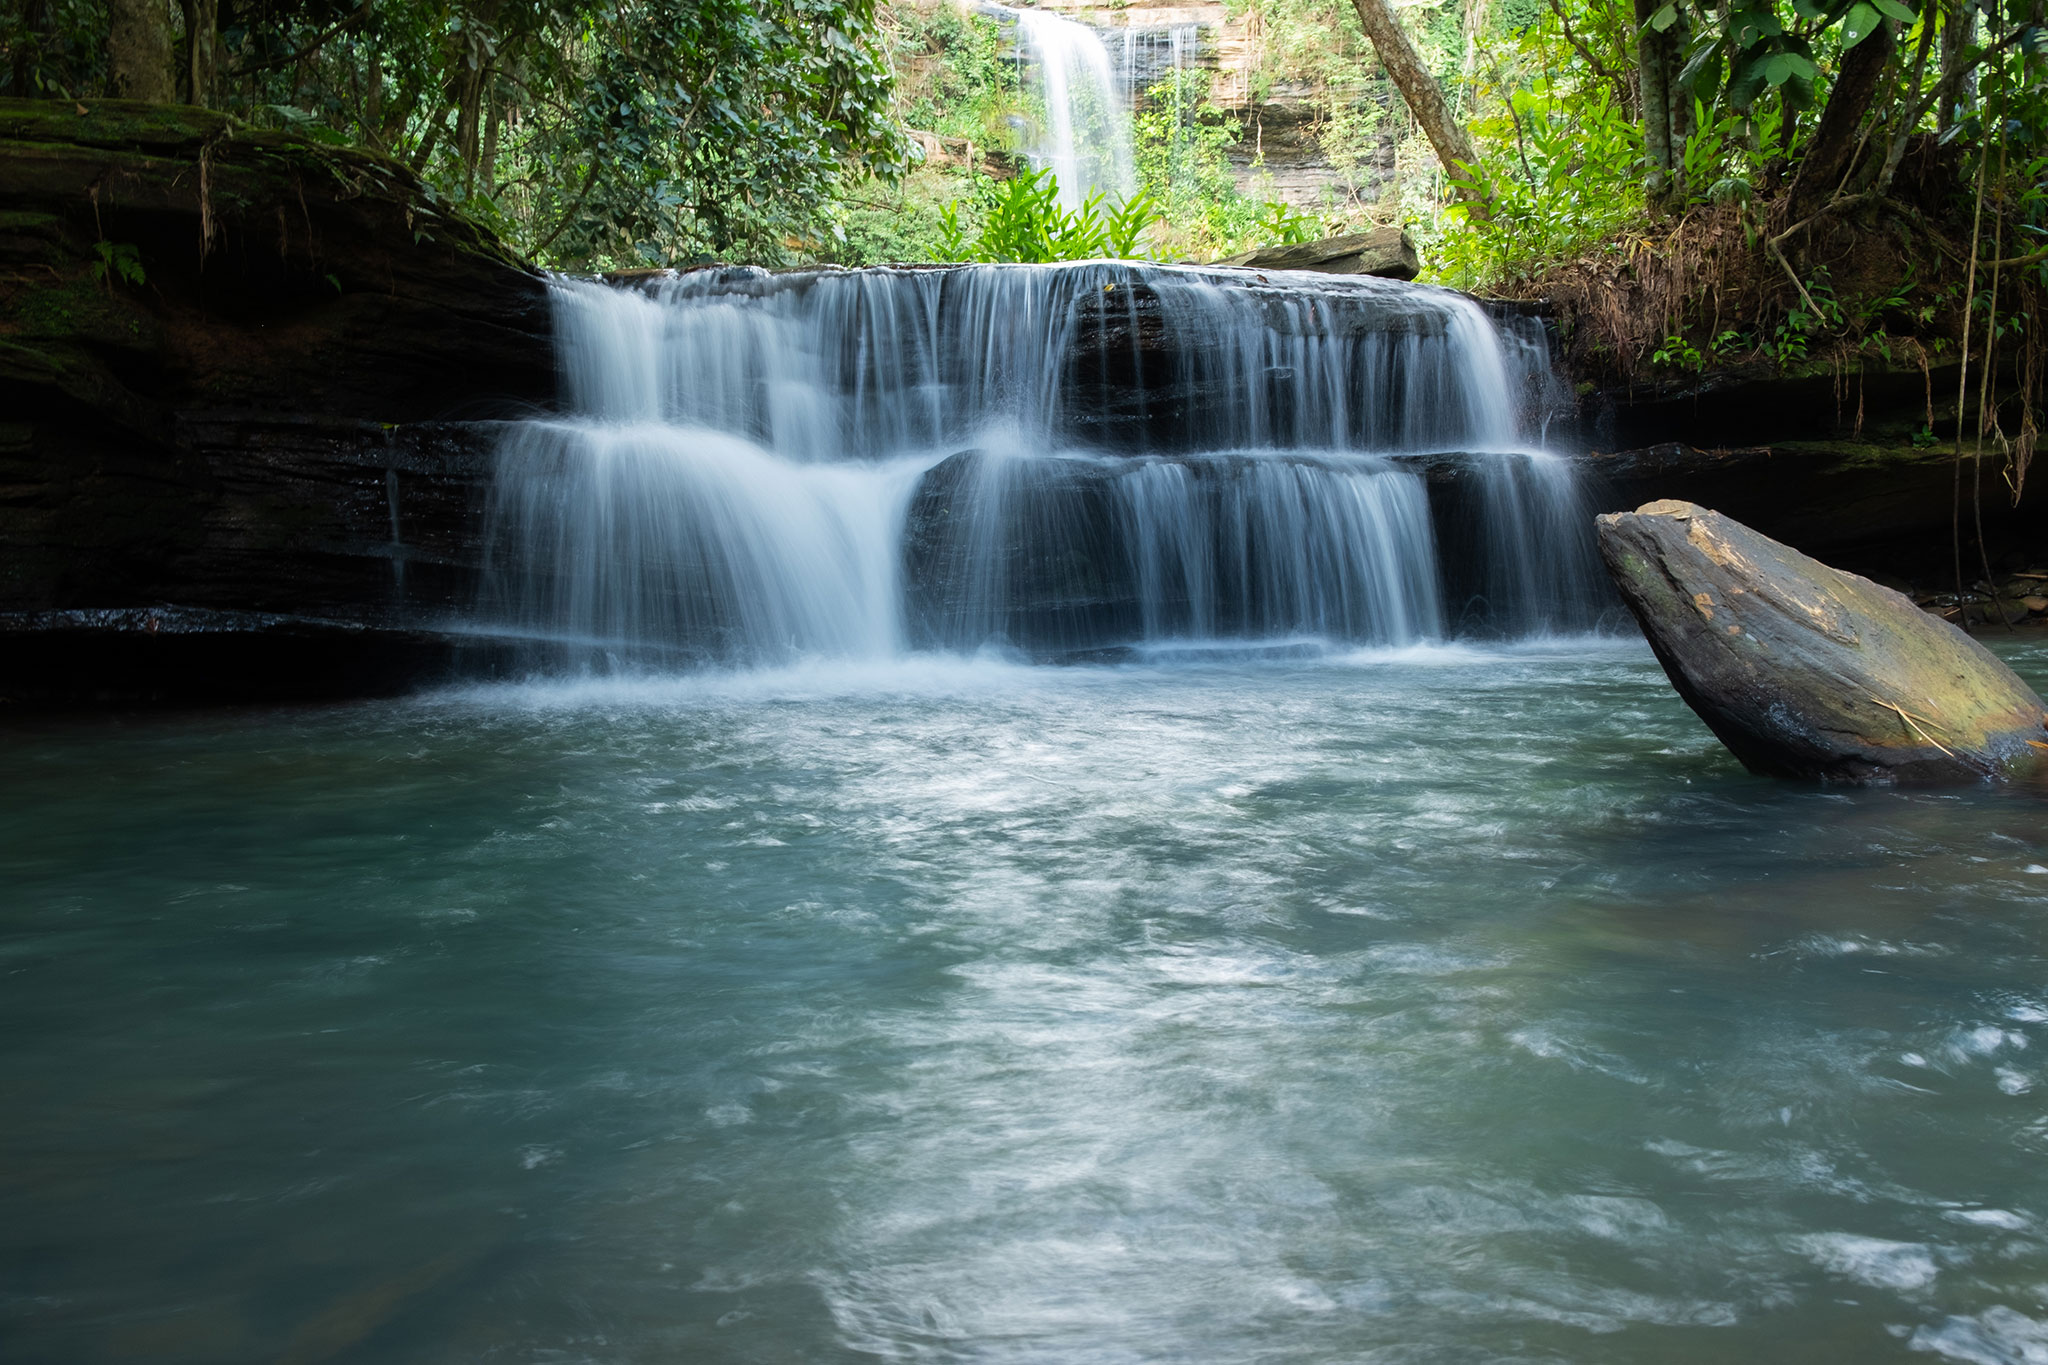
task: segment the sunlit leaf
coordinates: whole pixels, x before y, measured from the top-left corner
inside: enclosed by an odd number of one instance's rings
[[[1871,3],[1856,3],[1842,21],[1841,43],[1845,51],[1853,48],[1876,31],[1883,19]]]

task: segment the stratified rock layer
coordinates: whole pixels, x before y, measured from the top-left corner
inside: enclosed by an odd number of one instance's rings
[[[494,434],[470,419],[502,417],[550,398],[554,376],[546,282],[486,233],[440,206],[399,162],[282,133],[251,130],[216,112],[133,103],[0,100],[0,696],[12,702],[333,695],[403,686],[407,666],[355,667],[358,656],[419,661],[453,651],[423,645],[470,603],[479,548],[473,527]],[[257,688],[247,661],[287,639],[305,665],[278,665]],[[249,624],[289,616],[290,629]]]
[[[1268,247],[1226,259],[1218,264],[1270,270],[1301,270],[1328,274],[1371,275],[1406,281],[1415,279],[1420,272],[1419,254],[1403,229],[1397,227],[1379,227],[1360,233],[1342,235],[1294,245]]]
[[[2020,774],[2048,754],[2048,714],[2041,699],[2001,661],[1958,629],[1922,612],[1901,594],[1821,564],[1726,517],[1690,503],[1662,501],[1598,518],[1600,553],[1679,693],[1748,769],[1768,775],[1848,783],[1972,781]]]

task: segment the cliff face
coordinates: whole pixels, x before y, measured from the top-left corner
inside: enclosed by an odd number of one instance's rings
[[[1953,453],[1958,366],[1881,366],[1873,361],[1862,368],[1782,376],[1765,367],[1732,368],[1663,383],[1589,392],[1581,400],[1581,438],[1594,452],[1584,459],[1591,497],[1601,511],[1623,512],[1655,499],[1677,499],[1715,509],[1779,541],[1841,568],[1934,592],[1953,590],[1958,559],[1966,586],[1980,581],[1987,560],[1998,578],[2048,560],[2048,533],[2041,524],[2039,480],[2014,488],[2007,458],[1989,441],[1979,464],[1972,441],[1959,461]],[[2010,401],[2014,387],[2009,362],[1993,395]],[[1971,624],[1986,614],[1965,602],[1951,619]],[[1977,410],[1974,391],[1962,418],[1966,430],[1975,430]]]
[[[294,640],[335,642],[293,659],[282,649],[268,678],[246,678],[239,695],[317,695],[385,686],[350,661],[390,655],[372,671],[411,675],[450,647],[433,633],[474,590],[474,506],[486,473],[491,421],[550,398],[554,382],[545,281],[482,231],[439,207],[399,163],[285,134],[251,132],[210,111],[113,102],[0,101],[0,656],[0,694],[18,700],[223,695],[202,646],[291,617]],[[72,656],[92,661],[74,677]]]

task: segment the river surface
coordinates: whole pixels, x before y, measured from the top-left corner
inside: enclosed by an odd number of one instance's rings
[[[1590,642],[1314,658],[1045,669],[968,661],[480,689],[331,709],[10,724],[0,750],[0,1359],[24,1362],[1615,1362],[2048,1361],[2048,805],[2016,792],[1825,791],[1748,777],[1680,703],[1641,644]],[[2048,681],[2048,645],[2004,647],[2031,682]]]

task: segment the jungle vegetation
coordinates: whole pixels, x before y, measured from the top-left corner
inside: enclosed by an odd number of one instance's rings
[[[2010,496],[2018,497],[2036,444],[2048,358],[2037,324],[2048,289],[2048,37],[2042,0],[1457,0],[1392,9],[1387,0],[1242,0],[1277,54],[1298,53],[1323,82],[1330,119],[1325,146],[1338,166],[1358,123],[1396,122],[1409,171],[1371,212],[1408,221],[1437,280],[1555,304],[1582,374],[1674,383],[1708,368],[1744,365],[1835,376],[1839,387],[1872,369],[1918,369],[1928,397],[1919,443],[1996,456]]]
[[[848,182],[900,175],[912,153],[892,104],[892,71],[880,44],[875,0],[175,0],[0,0],[0,95],[83,100],[109,96],[195,104],[389,154],[408,164],[436,192],[543,262],[570,265],[650,264],[715,256],[779,261],[801,251]]]
[[[2048,276],[2048,0],[1421,0],[1228,0],[1253,52],[1235,89],[1193,66],[1144,90],[1134,123],[1140,195],[1066,214],[1044,176],[1022,163],[1019,132],[1040,116],[1000,22],[942,0],[0,0],[0,94],[79,101],[112,95],[207,104],[246,121],[374,148],[408,163],[433,190],[548,265],[608,267],[724,258],[785,262],[1056,258],[1107,253],[1200,260],[1376,221],[1407,225],[1437,281],[1558,304],[1583,372],[1666,380],[1720,365],[1917,367],[1929,377],[1928,429],[1999,449],[2014,487],[2026,476],[2048,358],[2035,329]],[[1309,108],[1329,181],[1321,203],[1285,205],[1261,177],[1262,119],[1281,89]],[[1989,354],[1953,395],[1938,423],[1932,368]],[[2026,401],[2011,409],[1983,401],[2001,365]]]

